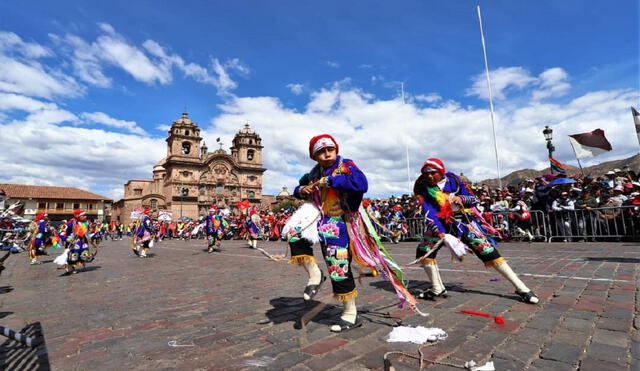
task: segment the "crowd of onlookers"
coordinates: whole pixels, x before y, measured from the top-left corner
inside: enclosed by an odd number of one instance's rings
[[[628,169],[612,169],[601,176],[584,175],[568,177],[562,174],[548,174],[502,187],[491,187],[487,184],[474,184],[462,176],[470,192],[474,194],[478,201],[477,207],[487,222],[500,231],[502,239],[516,236],[531,239],[546,239],[554,235],[563,240],[597,239],[604,237],[640,236],[640,174]],[[406,194],[399,197],[393,196],[387,199],[366,199],[363,203],[371,216],[375,217],[377,228],[381,236],[396,242],[407,236],[416,237],[421,233],[421,205],[417,198]],[[204,238],[204,216],[196,220],[186,218],[172,221],[154,220],[158,240]],[[290,215],[296,210],[292,203],[276,210],[263,207],[254,208],[261,220],[262,240],[278,240],[282,238],[282,229]],[[127,225],[115,221],[107,222],[94,221],[89,225],[94,238],[120,240],[125,235],[131,237],[135,232],[135,221]],[[225,220],[225,239],[243,239],[248,234],[245,223],[248,212],[241,213],[236,210],[221,210]],[[12,227],[9,219],[4,218],[0,223],[0,230],[14,229],[13,234],[4,234],[2,244],[7,246],[15,240],[24,239],[26,235],[26,225],[18,224]]]

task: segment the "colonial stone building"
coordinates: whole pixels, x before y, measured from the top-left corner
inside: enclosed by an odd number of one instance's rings
[[[221,207],[231,206],[235,203],[247,199],[253,203],[260,204],[262,197],[262,175],[266,169],[262,168],[262,148],[260,136],[252,130],[248,123],[236,133],[229,154],[222,147],[210,153],[202,138],[198,125],[189,118],[185,112],[181,118],[173,122],[167,137],[167,155],[153,167],[153,180],[130,180],[124,186],[124,198],[114,205],[114,213],[120,221],[128,223],[131,210],[137,207],[147,207],[157,210],[171,210],[174,219],[183,216],[194,218],[206,214],[210,205],[215,204]]]

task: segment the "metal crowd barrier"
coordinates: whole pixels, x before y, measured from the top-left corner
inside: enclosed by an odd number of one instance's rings
[[[556,211],[549,213],[549,224],[551,231],[548,240],[550,242],[555,239],[561,239],[568,242],[583,240],[584,241],[618,241],[622,240],[633,241],[640,241],[640,206],[622,206],[618,207],[596,208],[589,210],[583,209]]]
[[[501,231],[504,240],[529,240],[529,232],[534,240],[542,240],[550,242],[554,240],[579,241],[640,241],[640,206],[623,206],[619,207],[596,208],[589,210],[581,209],[551,212],[547,213],[536,210],[530,211],[532,217],[527,221],[520,221],[517,214],[513,212],[493,212],[491,220],[487,220],[497,229]],[[424,234],[425,224],[423,218],[408,218],[407,223],[409,227],[409,232],[405,238],[409,239],[418,239]]]

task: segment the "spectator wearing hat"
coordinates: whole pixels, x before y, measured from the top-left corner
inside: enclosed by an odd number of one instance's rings
[[[628,198],[624,193],[624,186],[620,185],[616,185],[618,186],[615,186],[612,192],[613,194],[612,198],[614,202],[617,206],[620,206],[626,202]]]
[[[589,235],[592,235],[594,231],[594,214],[592,210],[598,207],[598,202],[589,190],[585,188],[581,193],[579,198],[575,201],[574,205],[575,209],[581,211],[578,215],[577,222],[578,234],[584,238]]]
[[[561,236],[565,237],[564,242],[571,241],[571,239],[567,237],[571,235],[571,220],[569,212],[570,210],[574,210],[574,201],[569,198],[569,192],[564,191],[560,193],[560,197],[556,199],[552,202],[551,208],[554,213],[555,224],[557,233]]]
[[[605,173],[606,180],[605,178],[603,182],[610,190],[616,186],[616,173],[613,171],[609,171]]]

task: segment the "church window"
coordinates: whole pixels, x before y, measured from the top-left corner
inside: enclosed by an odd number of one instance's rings
[[[182,154],[189,154],[191,150],[191,143],[187,142],[183,142],[182,145]]]
[[[181,188],[181,196],[183,197],[187,197],[189,194],[189,189],[185,187]]]
[[[249,142],[250,144],[254,144],[254,143],[253,139],[250,139]]]
[[[189,130],[185,130],[185,135],[188,136],[189,136],[190,133]]]
[[[253,199],[251,198],[255,198],[255,192],[253,191],[248,191],[247,193],[247,197]]]
[[[142,189],[134,189],[134,195],[137,196],[141,196],[142,194]]]
[[[247,160],[249,161],[253,161],[254,157],[254,150],[251,149],[247,151]]]
[[[151,209],[157,209],[157,200],[153,199],[149,201],[151,202],[150,203]]]
[[[222,184],[218,184],[216,187],[216,194],[224,194],[224,185]]]

